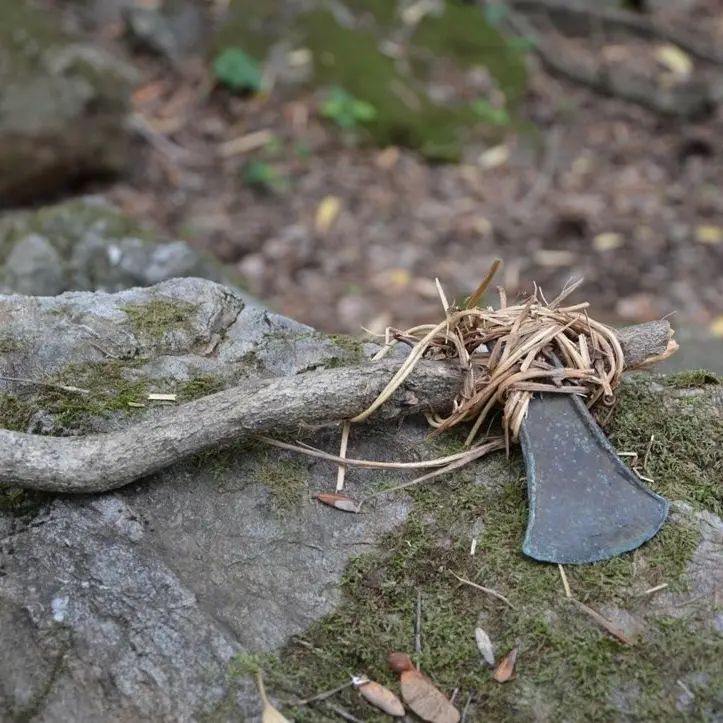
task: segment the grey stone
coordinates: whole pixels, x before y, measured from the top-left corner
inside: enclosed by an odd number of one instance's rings
[[[59,20],[32,8],[26,0],[0,6],[0,180],[0,206],[26,202],[58,191],[80,176],[117,173],[127,166],[130,136],[127,122],[132,72],[125,64],[101,50],[84,45],[61,28]]]
[[[64,272],[62,266],[62,261],[57,251],[47,239],[42,235],[31,233],[18,241],[13,247],[5,264],[5,283],[20,294],[33,295],[54,296],[61,293],[65,290]]]
[[[366,515],[348,516],[318,504],[311,496],[333,488],[334,464],[247,446],[236,453],[187,462],[114,493],[91,498],[55,499],[29,521],[0,513],[0,675],[0,714],[46,721],[195,721],[231,700],[231,713],[215,719],[259,721],[258,695],[247,683],[230,684],[228,673],[232,657],[239,652],[274,650],[340,603],[338,583],[346,563],[404,520],[411,504],[404,495]],[[227,387],[250,375],[273,376],[293,373],[354,355],[302,325],[247,304],[227,287],[192,277],[116,293],[71,292],[55,297],[0,296],[5,342],[18,342],[18,352],[0,355],[0,376],[41,377],[75,364],[116,364],[119,356],[148,361],[127,370],[127,378],[148,381],[150,391],[177,392],[187,380],[208,374]],[[371,431],[359,435],[354,453],[382,458],[398,457],[403,445],[422,438],[426,428],[413,426],[400,435]],[[126,309],[157,301],[194,305],[176,327],[146,332]],[[127,424],[131,415],[162,417],[163,406],[85,419],[85,431],[107,432]],[[285,509],[272,480],[288,468],[299,486],[297,499]],[[350,470],[347,483],[359,491],[372,482],[367,473]],[[0,394],[19,393],[27,400],[28,390],[3,381]],[[320,442],[333,448],[336,435],[327,433]]]

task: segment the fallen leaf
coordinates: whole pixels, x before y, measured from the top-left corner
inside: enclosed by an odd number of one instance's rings
[[[317,498],[320,502],[346,512],[357,513],[359,506],[352,498],[336,493],[322,493],[317,496]]]
[[[406,712],[401,700],[394,693],[375,681],[364,679],[354,682],[361,695],[371,704],[388,714],[395,717],[403,717]]]
[[[394,672],[400,673],[414,669],[410,656],[408,654],[400,652],[390,652],[387,658],[387,663],[390,669]]]
[[[497,682],[502,683],[509,681],[513,675],[518,653],[518,649],[516,646],[500,663],[495,672],[493,677]]]
[[[277,709],[273,707],[266,696],[262,671],[257,671],[257,683],[263,707],[262,716],[262,723],[290,723],[287,718],[282,715]]]
[[[268,130],[259,130],[230,140],[223,143],[218,147],[218,152],[221,157],[226,158],[252,151],[265,146],[274,140],[274,134]]]
[[[320,202],[316,212],[315,225],[317,232],[324,233],[329,229],[337,216],[341,206],[341,202],[339,198],[334,196],[327,196]]]
[[[505,164],[509,157],[509,148],[505,145],[498,145],[487,150],[480,154],[477,162],[483,169],[488,170],[499,167]]]
[[[610,232],[602,233],[594,237],[593,244],[594,249],[599,252],[603,252],[617,248],[623,244],[623,238],[621,234]]]
[[[401,691],[402,697],[412,711],[420,718],[431,723],[458,723],[460,719],[460,713],[449,701],[444,694],[440,691],[421,673],[413,669],[404,671],[401,675]]]
[[[723,228],[712,225],[701,225],[696,228],[695,233],[695,237],[698,242],[706,244],[719,244],[723,239]]]
[[[710,332],[714,337],[719,338],[723,338],[723,315],[719,315],[712,321],[709,328]]]
[[[482,628],[478,627],[475,630],[475,638],[478,649],[486,662],[489,666],[494,667],[495,665],[495,658],[491,640],[486,632]]]
[[[482,236],[487,236],[491,234],[493,230],[493,226],[491,222],[486,217],[482,216],[476,216],[473,221],[473,226],[474,230]]]
[[[693,64],[689,55],[676,46],[670,44],[666,44],[657,47],[655,53],[655,59],[662,65],[669,70],[680,80],[684,80],[688,78],[692,72]]]
[[[545,268],[567,266],[574,264],[577,259],[577,254],[571,251],[563,250],[552,250],[540,249],[534,253],[534,261]]]
[[[379,153],[376,158],[376,164],[383,169],[388,169],[395,166],[400,156],[400,152],[398,148],[390,145]]]
[[[386,659],[390,669],[401,674],[401,690],[402,698],[416,715],[429,723],[458,723],[460,715],[456,708],[452,705],[442,692],[438,690],[428,678],[415,669],[408,654],[399,652],[391,652]]]

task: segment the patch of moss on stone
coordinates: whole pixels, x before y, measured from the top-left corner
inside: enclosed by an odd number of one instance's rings
[[[294,708],[291,691],[303,691],[304,697],[339,685],[361,672],[399,692],[398,678],[386,668],[386,655],[393,650],[413,651],[417,589],[422,599],[422,651],[418,659],[422,669],[448,695],[457,688],[460,708],[472,690],[478,699],[467,720],[535,721],[542,710],[546,720],[573,723],[627,720],[673,721],[685,719],[676,707],[681,693],[677,680],[696,690],[687,721],[720,712],[723,683],[723,637],[713,636],[695,614],[681,619],[649,615],[649,599],[639,591],[665,582],[674,590],[685,586],[684,571],[700,539],[696,529],[671,523],[639,550],[599,564],[565,567],[573,596],[599,611],[610,607],[627,613],[643,626],[636,646],[624,646],[566,599],[557,566],[534,562],[520,552],[528,517],[526,484],[521,456],[516,452],[509,461],[501,453],[430,484],[408,490],[414,502],[406,523],[380,541],[378,551],[357,557],[348,565],[342,580],[343,605],[305,632],[303,646],[290,642],[265,668],[269,690],[288,705],[281,710],[298,722],[323,720],[323,705]],[[713,472],[721,463],[711,445],[701,443],[720,422],[694,416],[700,400],[681,398],[685,420],[664,413],[663,401],[646,380],[625,387],[613,425],[615,436],[643,455],[653,431],[666,454],[654,447],[648,462],[658,490],[678,500],[715,502],[711,487]],[[516,645],[520,645],[516,678],[504,686],[493,681],[475,646],[474,630],[479,624],[491,636],[499,659]],[[334,701],[365,721],[385,721],[350,688],[334,695]],[[506,595],[514,607],[456,580],[450,571]],[[452,436],[446,435],[425,452],[448,454],[457,450]],[[474,557],[469,554],[472,537],[479,539]],[[671,391],[681,382],[669,381]]]
[[[301,461],[275,458],[267,452],[263,460],[259,460],[258,464],[254,467],[254,479],[256,483],[266,486],[271,492],[274,503],[274,512],[282,518],[301,502],[308,483],[308,469]]]
[[[217,376],[210,374],[206,375],[200,375],[180,384],[177,394],[180,402],[186,402],[190,401],[214,394],[223,390],[225,386],[223,380]]]
[[[655,391],[646,377],[635,378],[622,386],[619,395],[619,406],[609,426],[609,436],[618,451],[637,453],[640,465],[647,456],[646,476],[652,478],[651,488],[669,499],[682,499],[719,515],[723,514],[723,486],[720,481],[720,472],[723,468],[723,417],[712,412],[704,395],[672,395],[678,390],[700,385],[706,379],[698,373],[685,372],[657,379],[664,391]]]
[[[194,313],[198,306],[186,301],[154,299],[146,303],[135,305],[127,305],[122,309],[129,317],[133,330],[139,335],[158,339],[167,333],[179,330],[187,330],[191,328]]]
[[[21,352],[23,348],[23,346],[20,341],[6,334],[0,333],[0,354],[11,354]]]
[[[31,397],[20,399],[9,395],[0,397],[0,423],[6,428],[25,432],[33,414],[41,410],[51,415],[58,428],[56,433],[61,434],[69,432],[90,431],[93,418],[107,418],[111,412],[138,413],[138,409],[128,403],[143,403],[148,390],[148,381],[129,379],[128,370],[146,363],[146,359],[130,361],[111,359],[102,362],[76,362],[68,364],[62,371],[43,380],[48,386],[38,386],[35,394]],[[49,385],[62,385],[83,390],[88,393],[68,391]]]
[[[365,342],[361,339],[350,335],[340,334],[332,334],[326,338],[334,344],[344,350],[348,359],[357,362],[365,361],[364,346]]]
[[[682,371],[677,373],[668,379],[668,385],[673,388],[679,389],[694,388],[701,388],[710,385],[717,385],[721,384],[721,380],[719,376],[712,372],[702,369],[691,369]]]

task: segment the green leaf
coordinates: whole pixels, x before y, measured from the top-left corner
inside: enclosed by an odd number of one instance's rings
[[[537,43],[534,38],[527,36],[515,36],[508,38],[508,46],[524,53],[536,49]]]
[[[213,63],[213,73],[218,82],[222,83],[232,90],[238,92],[258,91],[261,86],[262,73],[259,63],[240,48],[236,47],[229,47],[218,54]]]
[[[377,116],[376,108],[372,105],[364,101],[358,100],[353,101],[353,114],[358,121],[369,121],[375,119]]]
[[[505,3],[491,3],[486,5],[485,6],[483,12],[486,22],[490,25],[495,27],[501,24],[507,17],[510,11],[510,7]]]
[[[506,109],[493,106],[488,100],[481,98],[471,102],[471,109],[481,120],[491,125],[495,125],[502,126],[509,125],[510,121],[510,117]]]

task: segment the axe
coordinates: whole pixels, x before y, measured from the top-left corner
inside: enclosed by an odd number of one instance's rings
[[[564,564],[583,564],[605,560],[636,549],[657,534],[667,518],[669,506],[664,498],[648,489],[620,458],[581,399],[577,396],[553,393],[536,395],[532,398],[520,430],[520,442],[526,467],[529,508],[528,524],[522,548],[524,554],[539,561]],[[635,368],[647,357],[664,354],[669,345],[673,345],[668,322],[652,322],[616,331],[624,353],[627,368]]]

